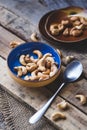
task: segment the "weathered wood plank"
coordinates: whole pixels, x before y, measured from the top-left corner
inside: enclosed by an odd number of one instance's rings
[[[9,48],[4,45],[4,44],[0,42],[0,55],[5,58],[6,58],[9,52],[10,52]],[[5,49],[4,50],[4,48],[5,48]]]
[[[24,41],[15,35],[13,34],[9,31],[5,29],[1,26],[0,27],[0,43],[3,44],[4,44],[4,46],[8,47],[11,51],[10,44],[8,44],[12,41],[17,41],[21,43],[22,43],[26,42]],[[4,49],[5,49],[5,48],[4,47]]]
[[[33,1],[30,0],[26,1],[28,0],[17,1],[11,0],[13,1],[9,0],[11,1],[6,2],[8,1],[1,1],[0,4],[2,6],[5,8],[12,10],[13,13],[14,11],[14,13],[19,15],[20,16],[24,17],[31,22],[31,20],[33,24],[36,25],[37,25],[37,24],[39,21],[39,19],[42,15],[43,13],[43,15],[50,10],[48,8],[44,6],[36,0],[31,0]]]
[[[42,5],[47,6],[47,8],[51,9],[49,10],[63,8],[69,6],[79,6],[85,8],[87,8],[87,5],[85,4],[86,0],[84,0],[84,2],[80,0],[76,1],[74,0],[70,1],[64,0],[58,0],[60,1],[56,0],[49,0],[51,1],[47,0],[38,0]]]
[[[16,34],[23,39],[27,40],[28,42],[30,40],[30,36],[33,32],[37,32],[35,31],[37,30],[35,26],[27,20],[20,17],[12,12],[11,12],[4,8],[0,6],[0,24],[5,27],[7,26],[8,29],[12,31],[12,32]]]
[[[23,43],[25,42],[13,34],[6,30],[2,27],[0,25],[0,55],[5,58],[7,58],[8,55],[11,50],[10,46],[10,42],[13,41],[18,41],[22,43]]]
[[[34,87],[34,89],[22,86],[21,86],[14,81],[9,76],[7,72],[6,61],[1,58],[0,59],[0,68],[2,68],[0,72],[1,72],[2,76],[2,80],[0,80],[0,85],[16,98],[17,98],[22,101],[28,104],[29,105],[31,105],[34,109],[39,110],[42,105],[48,100],[51,95],[51,94],[45,87],[41,88],[37,88],[35,89]],[[52,121],[51,117],[52,113],[56,112],[54,111],[59,111],[57,107],[56,106],[57,103],[61,101],[63,101],[61,100],[63,99],[58,96],[51,106],[47,112],[46,111],[45,117],[50,121],[58,128],[66,130],[86,130],[87,126],[87,116],[77,109],[71,105],[69,103],[69,108],[66,112],[65,110],[64,112],[67,118],[65,119],[67,120],[61,120],[56,122]]]
[[[1,6],[0,7],[0,19],[1,23],[5,26],[9,23],[13,21],[13,20],[17,18],[17,17],[18,16],[13,13],[5,9]]]
[[[22,18],[18,17],[18,18],[14,20],[14,21],[7,25],[7,28],[19,36],[23,39],[28,40],[26,41],[30,41],[30,35],[34,32],[38,32],[36,30],[38,29],[32,24],[28,21]]]
[[[0,5],[6,8],[19,15],[20,16],[25,17],[34,24],[37,25],[39,21],[39,20],[42,16],[43,15],[47,12],[51,10],[58,9],[70,6],[78,6],[87,8],[86,0],[84,0],[84,2],[81,0],[76,0],[78,1],[72,0],[73,1],[61,0],[31,0],[33,1],[29,0],[17,0],[19,1],[15,0],[16,1],[12,0],[7,1],[5,0],[1,0],[0,3]]]

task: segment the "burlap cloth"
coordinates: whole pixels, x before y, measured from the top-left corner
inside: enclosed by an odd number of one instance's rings
[[[0,87],[0,130],[56,130],[56,128],[55,128],[43,117],[40,121],[33,125],[31,125],[28,123],[29,117],[31,117],[34,113],[35,112],[32,108],[25,104],[20,102],[14,98],[4,90]]]

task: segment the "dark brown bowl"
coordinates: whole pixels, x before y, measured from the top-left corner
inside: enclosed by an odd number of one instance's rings
[[[85,11],[85,9],[78,7],[68,7],[63,9],[57,10],[55,11],[50,14],[49,15],[46,20],[45,26],[45,30],[48,36],[53,40],[58,41],[56,42],[69,43],[76,43],[87,39],[87,30],[84,30],[83,34],[82,35],[77,37],[69,36],[63,36],[62,34],[58,35],[55,35],[55,36],[51,34],[50,29],[50,25],[52,25],[52,24],[60,22],[61,20],[67,18],[68,16],[77,14]]]

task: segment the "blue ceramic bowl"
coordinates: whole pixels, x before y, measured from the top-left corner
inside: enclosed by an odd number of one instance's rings
[[[61,68],[61,60],[59,55],[57,51],[51,46],[47,44],[38,42],[28,42],[30,43],[25,43],[18,46],[12,50],[8,56],[7,61],[8,71],[11,77],[23,86],[34,87],[39,87],[44,86],[54,81],[58,76],[60,72]],[[58,72],[53,76],[48,79],[41,81],[27,81],[23,79],[25,77],[21,76],[23,77],[17,77],[17,73],[15,72],[14,67],[17,66],[21,65],[19,61],[19,59],[20,55],[24,54],[28,54],[34,56],[32,57],[37,58],[35,54],[33,54],[33,50],[40,50],[44,56],[45,53],[51,53],[54,58],[55,62],[58,63]]]

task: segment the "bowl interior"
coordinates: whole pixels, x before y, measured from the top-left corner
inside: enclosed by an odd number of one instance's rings
[[[14,69],[15,66],[20,66],[21,65],[19,61],[19,59],[20,55],[25,54],[30,54],[28,55],[35,57],[33,58],[37,58],[37,54],[36,56],[33,52],[33,50],[40,50],[44,56],[45,53],[51,53],[54,58],[55,62],[59,63],[58,64],[58,69],[60,69],[61,62],[60,57],[56,50],[51,46],[43,43],[37,42],[28,42],[30,43],[25,43],[20,45],[11,51],[7,59],[7,63],[8,67],[13,74],[17,77],[17,74]],[[24,79],[24,76],[22,76],[21,79]],[[30,75],[30,73],[27,74]]]

